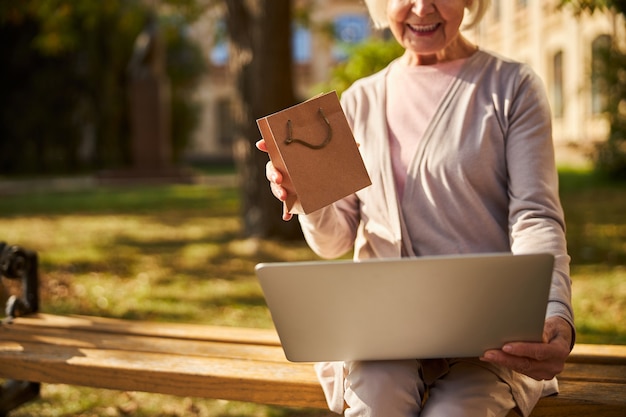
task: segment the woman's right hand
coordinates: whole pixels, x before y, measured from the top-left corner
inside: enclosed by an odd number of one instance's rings
[[[266,177],[270,183],[270,188],[274,196],[283,203],[283,209],[282,220],[289,221],[293,216],[288,210],[286,205],[287,195],[287,190],[282,186],[283,178],[283,174],[275,168],[270,160],[266,165]],[[259,150],[267,153],[268,151],[264,138],[256,142],[256,146]]]

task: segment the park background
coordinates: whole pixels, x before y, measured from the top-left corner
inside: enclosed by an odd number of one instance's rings
[[[321,90],[344,89],[353,79],[376,70],[399,53],[386,34],[372,30],[361,1],[152,1],[114,0],[105,2],[46,0],[1,3],[0,8],[0,46],[3,58],[0,76],[0,240],[38,251],[40,258],[42,311],[63,314],[88,314],[133,319],[257,327],[273,325],[252,270],[257,262],[317,259],[302,241],[296,222],[282,223],[279,206],[268,191],[262,170],[267,158],[252,148],[258,136],[254,119],[301,101]],[[579,343],[626,343],[626,219],[624,113],[623,7],[593,9],[594,2],[529,1],[495,2],[484,26],[468,35],[527,61],[544,77],[555,115],[562,198],[567,223]],[[295,410],[238,403],[45,385],[41,399],[15,412],[14,416],[116,416],[120,415],[171,416],[314,416],[320,411]],[[551,27],[579,29],[577,37],[561,35],[562,49],[543,39],[546,51],[541,59],[522,51],[527,49],[544,51],[519,33],[507,41],[492,32],[523,16]],[[141,115],[133,112],[132,85],[137,80],[149,82],[159,100],[153,111],[160,122],[141,126]],[[572,66],[569,48],[572,44],[585,51]],[[583,81],[570,81],[574,70]],[[546,12],[538,20],[537,10]]]

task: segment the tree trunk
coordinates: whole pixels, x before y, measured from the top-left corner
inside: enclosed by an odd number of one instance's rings
[[[295,104],[291,54],[291,0],[227,0],[227,25],[231,43],[230,56],[230,68],[236,79],[239,95],[234,118],[237,124],[236,135],[234,139],[234,154],[241,182],[242,198],[242,213],[245,236],[254,237],[293,239],[301,237],[301,232],[297,221],[286,222],[282,220],[282,207],[280,202],[274,198],[269,189],[269,184],[265,176],[265,166],[269,157],[256,149],[254,144],[261,137],[256,124],[257,119]]]

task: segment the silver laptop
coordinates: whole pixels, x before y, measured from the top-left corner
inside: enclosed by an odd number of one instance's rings
[[[554,260],[554,256],[546,254],[517,255],[507,254],[480,254],[476,255],[424,257],[390,260],[286,262],[282,263],[261,263],[256,266],[256,272],[287,359],[294,362],[445,358],[481,356],[486,349],[497,348],[510,341],[541,342]]]

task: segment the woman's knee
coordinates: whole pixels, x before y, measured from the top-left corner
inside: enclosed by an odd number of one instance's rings
[[[469,417],[482,416],[507,416],[516,405],[509,385],[501,379],[492,371],[470,360],[461,360],[450,366],[450,370],[446,375],[435,382],[429,389],[429,395],[421,417],[432,417],[465,416]]]
[[[421,400],[424,389],[424,385],[420,377],[419,362],[415,360],[405,361],[367,361],[351,362],[346,364],[345,397],[348,408],[346,415],[399,417],[416,416],[421,408]]]

